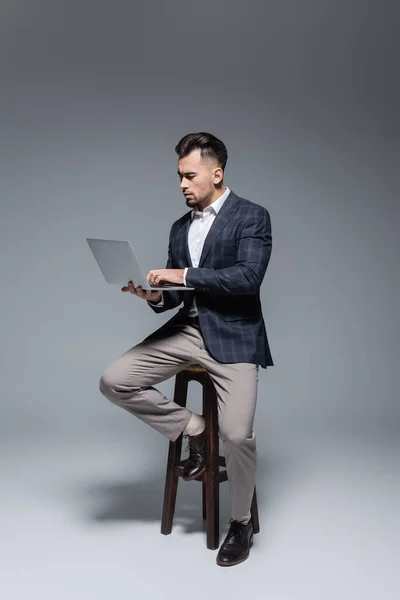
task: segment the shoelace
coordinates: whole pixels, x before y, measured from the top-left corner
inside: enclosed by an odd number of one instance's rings
[[[234,528],[237,532],[240,528],[240,526],[242,526],[246,527],[249,523],[245,524],[237,521],[232,518],[230,518],[229,523],[230,526],[233,523],[235,523]],[[250,520],[251,522],[251,519]]]
[[[185,449],[185,453],[186,451],[190,451],[190,437],[189,435],[185,435],[182,437],[187,438],[187,445]]]
[[[241,526],[242,524],[232,518],[229,520],[230,530],[230,534],[233,535],[241,544],[244,540],[245,531]],[[243,526],[246,527],[246,525]]]
[[[187,445],[185,449],[185,452],[188,451],[190,452],[190,442],[191,436],[187,435],[182,436],[185,438],[187,438],[188,442],[187,440]]]

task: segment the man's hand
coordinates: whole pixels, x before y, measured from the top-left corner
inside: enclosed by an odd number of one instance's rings
[[[127,286],[121,287],[121,291],[125,292],[129,292],[141,298],[151,302],[157,303],[161,300],[162,292],[161,290],[151,291],[153,290],[142,290],[141,286],[135,287],[131,280]]]
[[[163,269],[161,270],[150,270],[146,277],[150,284],[157,285],[166,283],[175,284],[184,284],[184,269]]]

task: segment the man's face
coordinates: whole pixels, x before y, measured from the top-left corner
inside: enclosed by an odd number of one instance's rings
[[[222,170],[215,161],[201,158],[200,149],[195,149],[187,156],[178,160],[178,174],[181,181],[180,188],[185,196],[187,206],[194,209],[201,210],[211,202],[215,193],[215,185],[221,182],[222,178]]]

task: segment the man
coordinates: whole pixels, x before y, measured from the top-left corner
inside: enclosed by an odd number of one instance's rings
[[[221,566],[237,565],[248,557],[253,538],[250,508],[255,484],[256,456],[256,442],[253,424],[257,398],[258,368],[273,365],[262,314],[259,291],[269,261],[272,243],[269,213],[265,208],[238,196],[223,184],[228,151],[222,141],[207,133],[191,133],[182,138],[176,147],[180,185],[190,211],[173,223],[170,234],[166,269],[152,270],[146,276],[151,284],[184,284],[195,291],[145,291],[130,282],[121,289],[146,300],[156,313],[183,306],[176,315],[142,342],[127,351],[111,364],[100,379],[100,391],[112,402],[124,408],[174,442],[182,432],[189,439],[189,456],[185,463],[183,477],[187,480],[196,479],[204,473],[204,418],[166,398],[153,386],[175,375],[187,365],[198,363],[207,370],[217,390],[219,430],[224,447],[229,485],[231,516],[229,531],[218,552],[217,564]]]

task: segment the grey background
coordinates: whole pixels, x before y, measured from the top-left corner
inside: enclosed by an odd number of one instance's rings
[[[355,474],[383,447],[392,449],[376,472],[390,471],[397,479],[390,489],[398,492],[398,472],[387,467],[398,453],[396,442],[400,420],[398,394],[399,318],[399,240],[398,161],[399,157],[398,12],[395,2],[255,1],[244,3],[217,1],[78,2],[3,0],[0,10],[1,123],[0,154],[1,399],[0,430],[4,468],[18,489],[31,480],[46,482],[63,468],[73,479],[82,460],[88,460],[83,482],[95,472],[99,456],[112,474],[125,459],[127,475],[140,468],[159,469],[153,478],[157,489],[154,526],[157,530],[167,447],[165,440],[107,402],[98,391],[98,379],[110,362],[174,314],[155,315],[144,302],[105,283],[84,238],[131,239],[146,269],[164,268],[170,224],[187,210],[179,189],[175,143],[189,131],[210,131],[225,141],[229,154],[225,183],[238,194],[268,207],[272,218],[273,252],[261,292],[265,319],[275,366],[261,372],[256,424],[260,456],[260,487],[263,480],[263,458],[293,449],[292,458],[311,444],[310,456],[317,456],[329,444],[336,449],[361,444]],[[290,592],[276,585],[270,598],[314,598],[306,578]],[[9,587],[18,598],[23,588],[13,587],[22,567],[17,554],[9,554]],[[30,571],[42,593],[48,572]],[[172,394],[173,379],[159,386],[164,393]],[[148,502],[148,485],[143,485],[143,508]],[[195,408],[200,390],[192,389],[192,401]],[[28,514],[28,503],[22,501],[19,514]],[[50,490],[37,503],[41,512]],[[176,545],[177,562],[184,546]],[[7,521],[13,539],[12,519]]]

